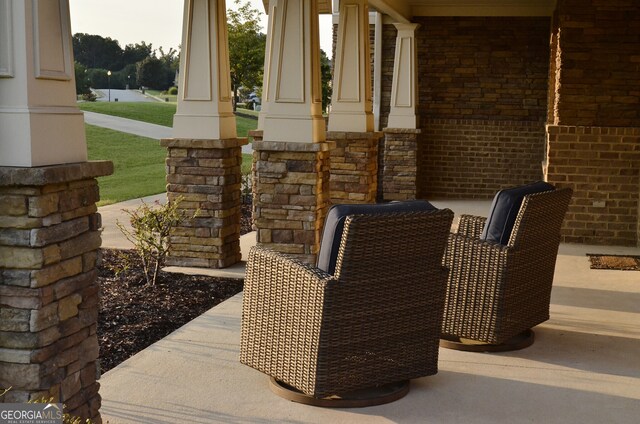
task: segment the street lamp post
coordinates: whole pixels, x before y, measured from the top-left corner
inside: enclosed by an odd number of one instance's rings
[[[108,100],[110,103],[110,97],[111,99],[110,92],[110,78],[112,73],[109,69],[107,73],[108,79]]]
[[[127,89],[130,89],[130,79],[131,75],[128,75],[127,78],[128,79],[127,84]]]

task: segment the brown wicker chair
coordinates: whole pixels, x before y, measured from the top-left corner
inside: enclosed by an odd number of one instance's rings
[[[385,403],[401,397],[408,392],[408,384],[396,385],[410,379],[435,374],[437,370],[438,349],[447,272],[442,266],[442,259],[453,215],[451,210],[435,210],[429,211],[375,215],[350,215],[345,218],[334,276],[282,254],[257,247],[250,252],[244,286],[240,357],[241,362],[271,376],[272,389],[290,400],[317,405],[348,407]],[[382,396],[372,400],[365,389],[385,385],[392,391],[372,394]],[[294,391],[281,392],[283,387]]]
[[[457,233],[451,234],[443,262],[450,269],[442,331],[441,347],[477,351],[491,351],[512,350],[526,347],[533,343],[533,332],[529,329],[549,319],[550,297],[560,236],[560,230],[572,193],[571,189],[559,189],[525,196],[516,218],[514,226],[506,245],[484,241],[479,239],[487,218],[462,215]]]

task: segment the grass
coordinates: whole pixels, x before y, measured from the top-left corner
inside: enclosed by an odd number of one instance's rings
[[[83,102],[78,104],[81,110],[122,117],[169,127],[173,126],[173,116],[176,112],[176,103],[144,102]],[[236,116],[236,124],[238,137],[247,137],[248,131],[256,129],[257,125],[257,120],[241,116]]]
[[[153,102],[84,102],[77,104],[81,110],[99,113],[131,119],[159,125],[171,127],[173,122],[173,116],[176,111],[176,104]]]
[[[164,192],[166,189],[164,161],[166,157],[166,149],[161,147],[157,140],[124,133],[90,125],[86,125],[87,141],[89,160],[111,160],[114,164],[114,175],[98,178],[101,199],[97,206],[102,206],[135,198],[143,197]]]
[[[169,99],[168,102],[171,103],[177,103],[177,95],[174,95],[166,94],[166,92],[159,90],[155,90],[147,89],[146,92],[148,94],[159,98],[165,101],[165,99]]]
[[[86,125],[87,141],[89,160],[111,160],[114,164],[114,175],[98,178],[101,199],[97,206],[103,206],[131,199],[144,197],[165,192],[166,188],[165,159],[167,154],[166,149],[160,146],[157,140],[124,133],[91,125]],[[243,154],[242,169],[243,174],[251,170],[252,156],[248,154]]]

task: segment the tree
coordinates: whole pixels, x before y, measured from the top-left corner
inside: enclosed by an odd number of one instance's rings
[[[143,40],[141,43],[131,44],[126,45],[122,55],[122,61],[124,66],[135,64],[143,60],[148,57],[152,56],[154,52],[151,44],[147,44]]]
[[[75,74],[76,94],[87,94],[91,91],[90,88],[90,81],[87,74],[87,68],[81,64],[75,61],[74,66]]]
[[[243,86],[251,89],[262,84],[265,45],[266,41],[266,35],[262,33],[259,23],[260,12],[252,8],[250,3],[246,3],[237,10],[227,10],[228,20],[228,35],[230,68],[232,89],[234,96],[234,111],[239,99],[239,89]],[[241,0],[234,0],[237,5],[241,4]]]
[[[331,102],[332,90],[332,80],[331,63],[326,53],[321,49],[321,56],[320,60],[321,64],[321,70],[322,92],[322,110],[326,111],[328,106]]]
[[[163,90],[167,88],[170,84],[167,83],[167,72],[166,68],[161,60],[153,56],[154,57],[148,57],[137,64],[137,81],[138,85]]]
[[[83,33],[76,33],[73,37],[73,50],[75,60],[88,68],[100,68],[114,70],[119,70],[123,67],[122,58],[123,52],[117,40],[100,36]]]
[[[172,48],[171,47],[167,53],[165,53],[162,47],[159,48],[160,55],[159,59],[161,60],[165,69],[166,77],[165,75],[166,81],[165,82],[168,87],[173,85],[176,78],[176,73],[179,68],[180,56],[178,51]]]

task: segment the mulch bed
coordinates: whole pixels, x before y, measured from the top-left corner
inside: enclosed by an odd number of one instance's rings
[[[150,286],[146,284],[141,263],[133,251],[123,250],[101,249],[102,259],[98,269],[98,282],[101,294],[97,333],[100,347],[100,366],[103,373],[113,368],[128,358],[159,340],[216,305],[242,291],[243,280],[195,276],[174,273],[160,272],[156,285]],[[243,205],[242,234],[251,231],[250,214],[251,205]],[[125,260],[122,256],[128,256],[133,266],[118,274],[116,270],[122,267]]]
[[[612,255],[607,255],[587,254],[591,264],[590,268],[593,269],[626,270],[635,271],[640,271],[640,256]]]

